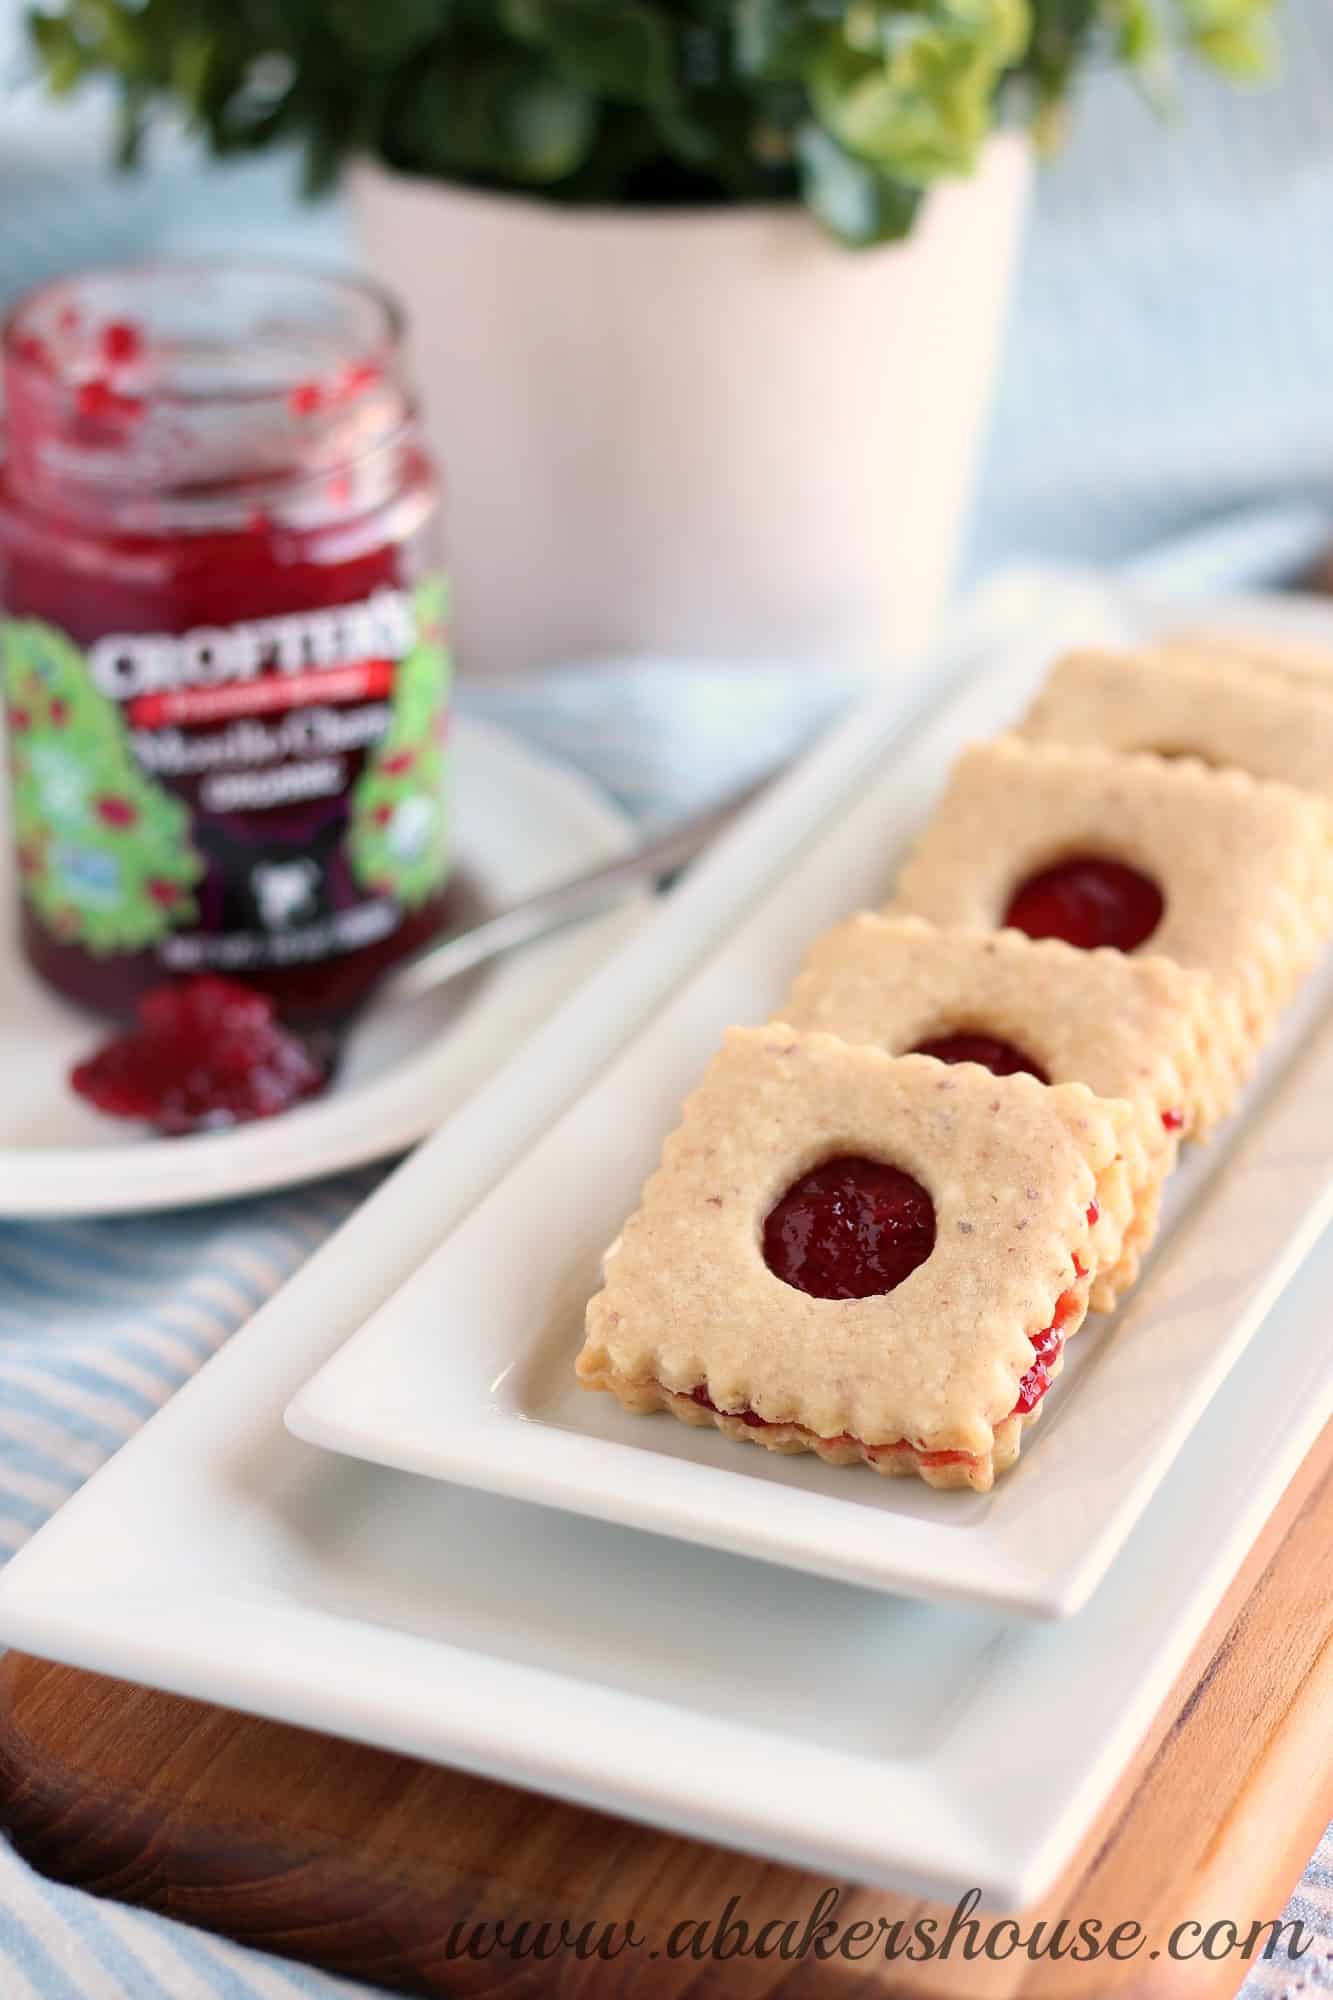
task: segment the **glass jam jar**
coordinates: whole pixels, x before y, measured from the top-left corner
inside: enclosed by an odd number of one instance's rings
[[[46,285],[20,302],[2,331],[6,429],[0,472],[0,644],[24,952],[39,975],[73,1002],[116,1017],[162,979],[215,970],[263,989],[293,1021],[337,1020],[391,963],[422,946],[451,916],[451,852],[444,786],[450,681],[437,480],[421,443],[394,307],[372,287],[331,274],[233,262],[176,262],[84,273]]]

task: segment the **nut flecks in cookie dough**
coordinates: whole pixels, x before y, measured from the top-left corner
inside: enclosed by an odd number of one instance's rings
[[[1323,655],[1324,673],[1299,672],[1268,659],[1248,658],[1238,651],[1206,652],[1173,645],[1138,653],[1077,652],[1057,662],[1021,727],[1029,739],[1099,746],[1107,750],[1193,756],[1216,768],[1229,767],[1333,797],[1333,658]]]
[[[1055,938],[1084,950],[1107,948],[1131,953],[1149,939],[1160,923],[1165,904],[1156,883],[1139,871],[1113,859],[1091,856],[1066,859],[1029,877],[1013,894],[1004,915],[1005,924],[1035,939]]]
[[[1020,1381],[1018,1396],[1010,1420],[1030,1416],[1047,1392],[1058,1370],[1070,1321],[1082,1320],[1085,1301],[1076,1282],[1059,1298],[1052,1325],[1031,1336],[1034,1361]],[[827,1451],[853,1449],[870,1463],[908,1455],[919,1470],[936,1471],[945,1466],[965,1466],[973,1463],[971,1454],[955,1451],[928,1452],[904,1439],[874,1448],[845,1433],[836,1438],[816,1438],[799,1426],[785,1427],[809,1438],[811,1448],[822,1447]],[[717,1417],[729,1419],[751,1430],[778,1429],[750,1408],[720,1411],[708,1392],[707,1385],[700,1383],[690,1391],[690,1401]],[[1075,1264],[1075,1278],[1085,1275]]]
[[[801,1177],[782,1195],[765,1220],[763,1238],[765,1263],[782,1281],[811,1296],[828,1299],[856,1299],[884,1295],[903,1282],[932,1253],[936,1239],[935,1210],[928,1192],[911,1176],[881,1161],[845,1156],[828,1162]]]
[[[891,1058],[879,1050],[776,1023],[762,1029],[733,1029],[696,1091],[606,1266],[604,1287],[590,1303],[578,1374],[585,1386],[614,1393],[631,1411],[659,1409],[777,1451],[811,1450],[835,1464],[871,1463],[877,1470],[985,1490],[1017,1453],[1022,1426],[1035,1413],[1033,1369],[1056,1370],[1061,1354],[1040,1338],[1055,1326],[1064,1342],[1082,1321],[1096,1267],[1091,1210],[1116,1204],[1125,1106],[1106,1105],[1080,1084],[1046,1087],[1025,1074],[1001,1079],[974,1065],[947,1067],[922,1056]],[[935,1249],[890,1292],[850,1300],[813,1297],[781,1281],[763,1262],[763,1222],[794,1182],[830,1161],[852,1157],[884,1160],[925,1187],[934,1209]]]
[[[1244,773],[1146,755],[1131,756],[1010,737],[967,750],[955,766],[944,796],[904,868],[890,909],[940,923],[990,929],[1001,924],[1015,890],[1040,870],[1072,856],[1108,853],[1156,882],[1165,902],[1163,913],[1146,949],[1213,974],[1217,1045],[1230,1050],[1237,1084],[1285,1002],[1326,941],[1333,897],[1333,814],[1325,801],[1282,784],[1256,781]]]
[[[1017,932],[937,927],[919,919],[861,913],[817,939],[779,1012],[795,1026],[881,1047],[891,1054],[927,1053],[955,1038],[965,1048],[1001,1044],[1022,1051],[1045,1081],[1084,1083],[1105,1100],[1127,1100],[1132,1108],[1121,1136],[1124,1183],[1097,1225],[1098,1274],[1093,1291],[1094,1310],[1108,1310],[1132,1281],[1156,1224],[1161,1180],[1174,1164],[1181,1135],[1202,1131],[1227,1108],[1234,1090],[1234,1061],[1220,1067],[1211,1044],[1216,996],[1212,977],[1156,957],[1129,957],[1112,950],[1081,951],[1058,941],[1035,942]]]

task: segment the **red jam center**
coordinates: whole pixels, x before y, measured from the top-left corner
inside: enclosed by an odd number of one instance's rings
[[[814,1297],[843,1300],[864,1298],[891,1292],[930,1256],[935,1242],[935,1210],[930,1195],[913,1177],[894,1167],[862,1157],[844,1156],[830,1161],[794,1183],[770,1212],[764,1225],[763,1247],[766,1264],[780,1280]]]
[[[1164,898],[1154,881],[1124,863],[1093,857],[1080,857],[1062,862],[1032,876],[1017,889],[1005,914],[1004,922],[1035,939],[1055,938],[1085,950],[1108,946],[1128,953],[1141,944],[1158,928],[1164,909]]]
[[[235,982],[208,975],[150,991],[138,1000],[138,1028],[113,1039],[71,1072],[72,1088],[105,1114],[149,1123],[169,1137],[225,1128],[276,1114],[321,1091],[329,1074],[303,1041],[280,1026],[271,999]]]
[[[1007,1041],[981,1033],[964,1032],[951,1034],[920,1044],[912,1053],[932,1057],[947,1064],[971,1063],[979,1065],[1000,1077],[1027,1073],[1043,1083],[1049,1083],[1049,1077],[1030,1057]]]

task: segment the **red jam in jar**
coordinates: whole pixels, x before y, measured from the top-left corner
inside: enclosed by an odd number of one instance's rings
[[[214,973],[258,987],[295,1021],[338,1019],[394,961],[419,948],[450,919],[452,898],[445,779],[451,673],[438,534],[439,496],[404,375],[398,316],[375,289],[334,275],[239,263],[181,263],[84,273],[33,292],[12,312],[2,335],[7,434],[0,469],[0,646],[23,947],[35,971],[70,1000],[117,1017],[162,979]]]

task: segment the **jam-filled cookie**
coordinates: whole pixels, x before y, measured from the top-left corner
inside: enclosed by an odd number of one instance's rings
[[[1018,929],[1035,938],[1058,938],[1076,947],[1144,951],[1213,974],[1217,994],[1210,1057],[1219,1074],[1242,1077],[1288,997],[1321,950],[1329,930],[1333,815],[1324,801],[1294,788],[1194,763],[1008,738],[968,749],[955,765],[948,787],[903,871],[889,912],[917,914],[939,924]]]
[[[1087,1308],[1101,1200],[1112,1197],[1122,1147],[1116,1109],[1084,1088],[886,1053],[781,1024],[729,1030],[605,1265],[604,1286],[590,1303],[577,1373],[585,1388],[610,1391],[632,1412],[660,1411],[781,1453],[816,1452],[824,1461],[985,1491],[1018,1454],[1022,1429],[1035,1413]]]
[[[1231,767],[1326,795],[1333,795],[1333,684],[1269,670],[1241,658],[1172,649],[1135,654],[1074,652],[1056,664],[1021,728],[1027,738],[1178,757],[1187,754],[1215,767]]]
[[[1081,952],[1057,940],[1035,942],[1018,932],[940,929],[920,919],[861,913],[816,941],[778,1014],[798,1030],[831,1032],[853,1043],[872,1043],[893,1055],[926,1054],[948,1063],[976,1063],[998,1075],[1028,1073],[1049,1084],[1083,1082],[1102,1098],[1129,1101],[1136,1112],[1122,1138],[1124,1195],[1104,1202],[1094,1238],[1099,1267],[1092,1291],[1093,1310],[1108,1311],[1133,1281],[1156,1228],[1163,1180],[1175,1164],[1180,1139],[1208,1124],[1229,1084],[1209,1073],[1208,1022],[1214,994],[1211,976],[1158,957],[1137,958],[1107,949]]]
[[[1221,627],[1202,626],[1179,629],[1163,636],[1153,649],[1157,654],[1204,656],[1213,661],[1237,663],[1267,675],[1316,688],[1323,682],[1333,693],[1333,647],[1304,638],[1229,626]]]

